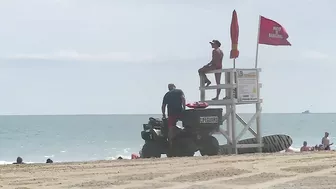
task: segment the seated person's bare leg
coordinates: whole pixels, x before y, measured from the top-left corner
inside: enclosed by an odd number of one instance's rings
[[[216,84],[219,85],[220,83],[221,77],[221,73],[215,73]],[[221,90],[222,89],[217,89],[217,93],[215,98],[211,99],[214,100],[218,100]]]
[[[206,72],[208,71],[208,68],[205,66],[203,67],[198,70],[200,76],[201,75],[204,79],[204,83],[205,81],[206,86],[208,86],[212,83],[211,82],[207,77],[205,73]]]

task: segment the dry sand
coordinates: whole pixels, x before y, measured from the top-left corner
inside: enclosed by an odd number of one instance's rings
[[[150,189],[154,188],[181,189],[271,189],[336,189],[336,152],[319,152],[311,153],[275,154],[262,154],[204,157],[180,158],[146,159],[132,160],[121,160],[90,162],[72,163],[64,163],[25,165],[8,165],[0,166],[0,188],[9,189],[61,188],[64,189],[68,188],[99,189],[107,188],[130,189]]]

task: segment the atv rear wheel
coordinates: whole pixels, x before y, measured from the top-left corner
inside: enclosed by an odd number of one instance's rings
[[[195,145],[193,140],[189,138],[176,138],[173,142],[172,151],[171,149],[168,155],[167,153],[167,158],[169,154],[170,157],[189,157],[194,156],[195,150]]]
[[[161,156],[161,146],[156,143],[157,142],[151,141],[145,141],[147,142],[143,145],[142,152],[142,157],[145,158],[160,158]]]
[[[203,156],[211,156],[218,155],[219,149],[219,143],[217,139],[213,136],[207,136],[202,139],[202,145],[201,143],[202,148],[200,150],[200,154]]]

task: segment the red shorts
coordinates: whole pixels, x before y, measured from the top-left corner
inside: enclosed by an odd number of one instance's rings
[[[222,65],[220,64],[221,65],[215,64],[209,66],[207,65],[203,66],[203,69],[207,70],[207,71],[219,69],[222,69]]]
[[[218,69],[222,69],[222,65],[221,64],[219,65],[215,65],[215,68]]]
[[[176,126],[176,124],[178,120],[179,119],[183,116],[180,115],[168,115],[168,128],[170,128]]]

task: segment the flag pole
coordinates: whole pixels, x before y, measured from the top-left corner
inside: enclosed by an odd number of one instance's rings
[[[255,64],[255,68],[257,68],[258,64],[258,57],[259,43],[260,29],[260,27],[261,15],[259,15],[258,30],[257,40],[256,51]]]

